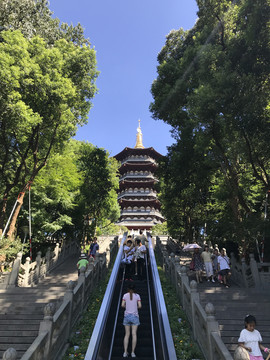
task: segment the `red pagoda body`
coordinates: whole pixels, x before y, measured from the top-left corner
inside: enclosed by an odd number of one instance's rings
[[[155,185],[158,181],[155,175],[157,167],[157,161],[162,155],[157,152],[153,147],[145,148],[142,144],[142,136],[140,124],[137,130],[137,139],[135,148],[131,148],[127,147],[114,157],[121,162],[120,171],[118,202],[121,208],[121,215],[117,225],[121,225],[125,226],[133,233],[137,233],[138,230],[149,231],[155,225],[164,222],[164,219],[160,212],[160,202],[157,198],[157,193],[155,189]]]

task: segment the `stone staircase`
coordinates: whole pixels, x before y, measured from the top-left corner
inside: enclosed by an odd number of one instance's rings
[[[216,312],[216,320],[218,321],[222,340],[231,353],[236,349],[240,332],[244,327],[244,319],[247,314],[251,314],[254,315],[257,321],[257,330],[261,333],[265,346],[270,346],[270,334],[269,330],[270,318],[270,293],[265,291],[249,288],[241,288],[232,283],[230,288],[228,289],[217,283],[210,283],[205,281],[197,286],[198,291],[200,295],[200,300],[204,308],[209,301],[214,305]]]
[[[69,258],[55,269],[35,287],[29,287],[25,288],[19,287],[10,288],[5,290],[0,290],[0,358],[2,358],[3,354],[10,346],[17,350],[19,360],[38,335],[40,321],[44,318],[43,310],[45,305],[50,302],[54,302],[58,308],[61,303],[66,289],[67,282],[71,280],[76,281],[78,280],[76,265],[78,259],[77,255]]]

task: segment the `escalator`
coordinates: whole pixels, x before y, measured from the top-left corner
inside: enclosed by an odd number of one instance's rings
[[[133,277],[133,282],[136,286],[136,290],[141,297],[142,307],[139,311],[140,323],[137,333],[136,357],[141,360],[176,360],[176,356],[164,301],[154,256],[152,244],[150,236],[148,236],[149,244],[149,262],[146,261],[146,274],[144,282]],[[125,281],[125,269],[121,267],[121,261],[123,250],[123,244],[126,234],[122,240],[114,266],[94,329],[92,335],[85,358],[87,360],[118,360],[123,359],[123,342],[125,330],[123,324],[124,309],[121,308],[122,295],[127,292],[128,281]],[[132,337],[130,334],[128,353],[131,354],[131,345]]]

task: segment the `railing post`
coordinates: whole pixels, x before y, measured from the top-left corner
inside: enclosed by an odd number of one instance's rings
[[[207,345],[208,353],[209,357],[207,359],[211,360],[215,360],[213,357],[212,345],[211,334],[212,332],[216,332],[220,337],[220,332],[219,330],[218,323],[215,318],[215,309],[213,304],[211,303],[207,303],[205,307],[206,316],[206,320],[207,338]]]
[[[13,265],[8,285],[11,287],[15,287],[17,283],[19,271],[21,264],[22,254],[20,251],[17,255],[17,257],[14,262]]]
[[[242,272],[244,283],[245,288],[248,288],[247,276],[246,271],[247,273],[247,267],[245,259],[246,258],[242,258],[241,260]]]
[[[57,263],[59,256],[59,243],[57,243],[54,251],[55,255],[54,259],[54,263]]]
[[[83,288],[82,294],[81,305],[81,309],[80,313],[82,313],[84,308],[84,304],[85,290],[85,278],[86,268],[84,267],[83,266],[80,270],[80,275],[78,281],[78,285],[81,284],[82,284]]]
[[[180,263],[180,258],[179,256],[175,256],[174,271],[174,285],[177,292],[178,282],[178,274],[181,268]]]
[[[199,294],[197,290],[197,282],[194,280],[193,279],[190,283],[190,290],[191,302],[192,320],[192,328],[195,341],[197,339],[197,335],[196,332],[200,329],[196,329],[195,311],[195,306],[194,304],[196,300],[199,301]]]
[[[48,303],[44,308],[44,317],[43,321],[40,322],[39,334],[41,334],[45,332],[48,332],[48,340],[46,344],[45,343],[44,354],[44,358],[49,360],[50,356],[49,357],[50,352],[52,339],[53,321],[53,316],[55,312],[55,304],[53,303]]]
[[[175,254],[172,252],[170,255],[169,270],[169,277],[172,283],[174,283],[175,267],[174,268],[175,264]]]
[[[71,331],[71,318],[72,320],[73,298],[74,294],[73,290],[75,286],[75,282],[70,280],[67,284],[67,289],[64,295],[64,301],[68,301],[70,302],[68,318],[68,326],[67,334],[68,338]]]
[[[51,253],[51,249],[49,247],[48,249],[45,256],[46,258],[46,275],[49,270],[50,266]]]
[[[36,261],[36,269],[37,281],[39,282],[40,277],[40,273],[41,259],[41,252],[40,250],[37,254]]]
[[[24,275],[23,286],[25,287],[29,286],[29,282],[30,268],[31,264],[30,266],[30,257],[28,257],[27,256],[26,261],[24,265],[25,274]]]
[[[187,270],[186,266],[182,266],[180,272],[181,270],[181,298],[183,309],[185,309],[184,292],[184,284],[187,284],[188,286],[188,281]]]
[[[17,358],[17,351],[13,348],[8,348],[4,353],[2,359],[3,360],[16,360]]]
[[[254,254],[251,254],[249,255],[250,259],[250,266],[252,275],[254,282],[255,288],[258,288],[262,286],[261,281],[258,269],[258,267],[257,263],[254,258]]]
[[[238,346],[235,351],[234,354],[234,360],[250,360],[250,357],[248,351],[244,348],[240,346]]]

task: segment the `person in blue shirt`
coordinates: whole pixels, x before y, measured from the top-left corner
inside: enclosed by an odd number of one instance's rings
[[[94,237],[92,244],[90,245],[90,249],[89,256],[95,258],[96,254],[99,250],[99,245],[97,243],[97,237]]]

